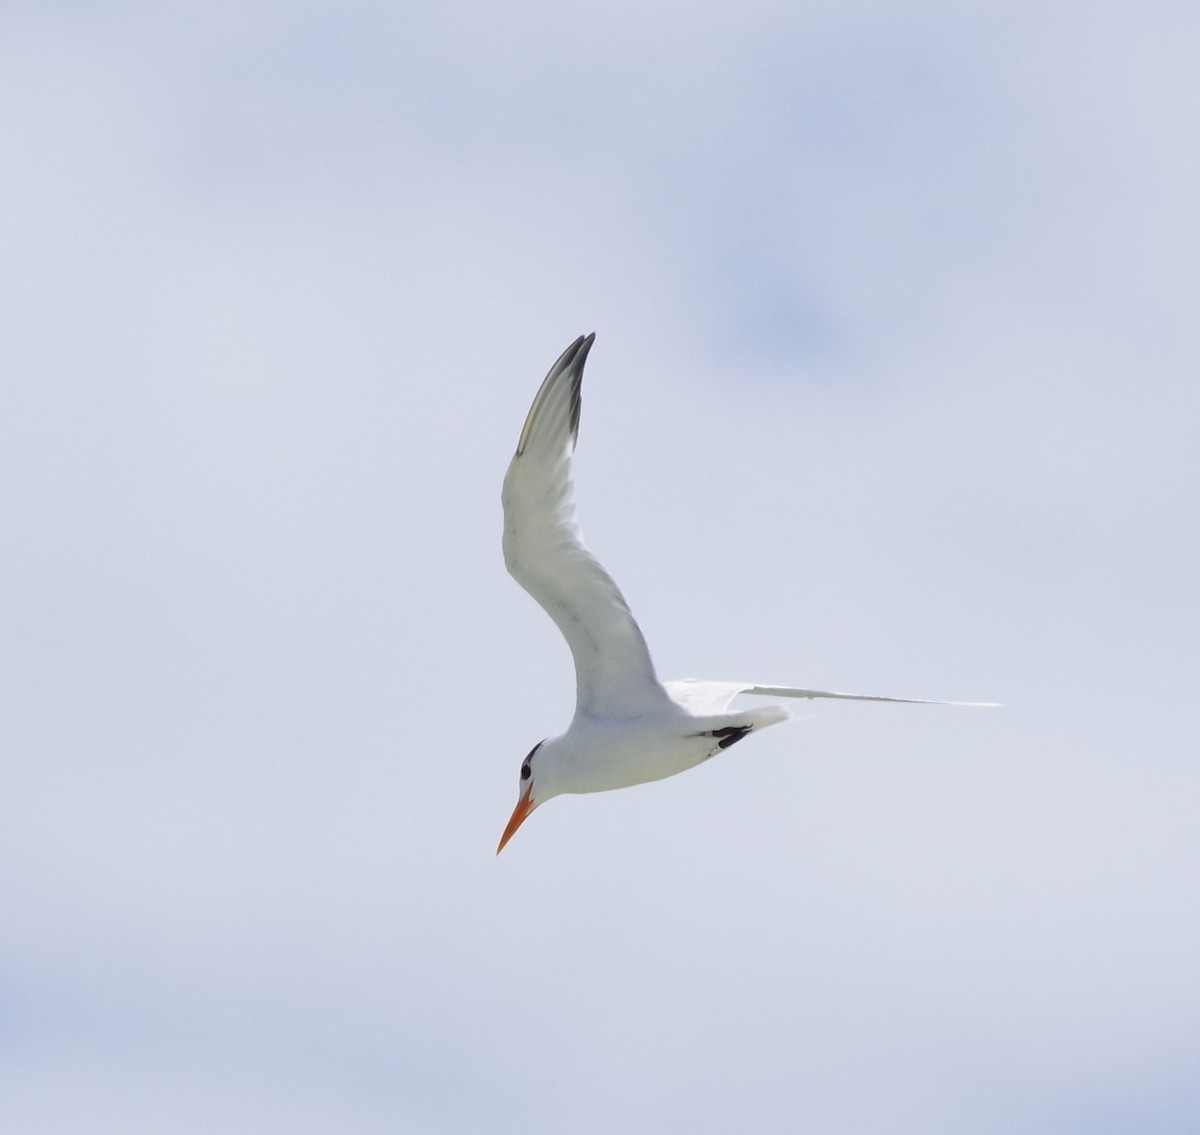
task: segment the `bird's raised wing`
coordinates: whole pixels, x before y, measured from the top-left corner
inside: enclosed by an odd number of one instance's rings
[[[765,686],[750,684],[684,679],[666,683],[665,687],[674,702],[689,712],[701,716],[723,712],[739,694],[806,699],[830,699],[969,707],[996,707],[998,703],[942,701],[846,693],[777,686]]]
[[[502,497],[504,516],[503,551],[509,572],[549,614],[565,637],[574,658],[577,681],[577,710],[604,717],[632,717],[663,708],[671,702],[657,678],[644,638],[615,582],[585,547],[575,519],[572,460],[579,424],[583,367],[595,335],[578,338],[551,368],[532,404],[504,482]]]

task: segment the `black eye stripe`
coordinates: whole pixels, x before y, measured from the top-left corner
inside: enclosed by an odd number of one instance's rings
[[[543,740],[533,747],[524,760],[520,772],[520,779],[523,781],[529,780],[531,776],[531,759],[541,747],[544,742]]]

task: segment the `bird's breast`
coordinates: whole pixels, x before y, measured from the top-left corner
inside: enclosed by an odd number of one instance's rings
[[[577,793],[605,791],[662,779],[684,771],[706,760],[718,747],[718,741],[689,727],[687,716],[679,715],[665,719],[606,721],[578,718],[564,737],[563,762],[560,772],[562,791]]]

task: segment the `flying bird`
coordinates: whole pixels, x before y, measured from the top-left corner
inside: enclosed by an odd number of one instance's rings
[[[577,338],[551,367],[530,408],[503,484],[503,549],[507,570],[556,622],[574,657],[577,687],[576,712],[566,733],[540,741],[520,763],[519,799],[497,847],[497,855],[535,808],[558,794],[602,792],[669,777],[700,764],[758,730],[784,722],[792,715],[782,706],[770,705],[729,712],[729,704],[740,694],[806,699],[823,698],[919,704],[974,705],[991,703],[936,702],[740,682],[683,680],[660,683],[642,633],[616,583],[584,544],[575,516],[572,462],[579,429],[583,370],[595,334]]]

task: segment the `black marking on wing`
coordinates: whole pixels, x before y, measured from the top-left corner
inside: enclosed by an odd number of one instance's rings
[[[563,353],[549,371],[535,399],[518,442],[515,457],[523,456],[531,435],[547,404],[556,400],[561,404],[562,394],[553,390],[565,373],[568,377],[569,386],[566,392],[569,433],[572,453],[577,442],[581,412],[581,391],[584,365],[596,335],[592,333],[576,339]]]
[[[752,732],[754,728],[752,725],[735,725],[704,732],[697,735],[718,738],[718,750],[723,750],[732,746]]]
[[[570,433],[573,449],[577,442],[581,417],[583,369],[594,338],[594,333],[578,338],[568,351],[563,361],[564,369],[570,369],[569,413],[570,417]]]
[[[572,383],[570,413],[572,444],[577,443],[581,416],[582,399],[581,394],[583,372],[582,374],[582,365],[575,375]]]

